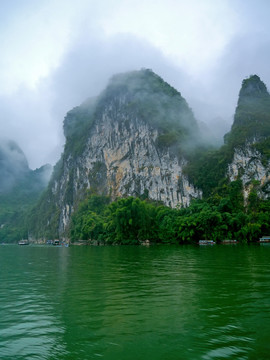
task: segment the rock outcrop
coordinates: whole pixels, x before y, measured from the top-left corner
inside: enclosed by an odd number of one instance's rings
[[[254,184],[254,180],[258,182],[257,187],[258,192],[258,196],[263,199],[268,199],[270,192],[270,161],[263,162],[263,157],[261,153],[257,150],[252,145],[247,143],[245,147],[235,149],[233,160],[228,167],[228,175],[231,182],[240,178],[243,184],[243,192],[245,204],[247,203],[247,200],[251,190],[253,189]]]

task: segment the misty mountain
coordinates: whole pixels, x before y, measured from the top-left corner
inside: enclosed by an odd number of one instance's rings
[[[229,143],[233,146],[246,144],[246,141],[257,142],[270,136],[270,96],[265,85],[257,75],[252,75],[247,79],[243,80],[234,117],[234,121],[230,132],[224,136],[225,143]]]
[[[52,237],[63,233],[67,230],[71,215],[88,191],[109,196],[113,199],[126,196],[147,197],[173,207],[179,205],[188,206],[192,198],[201,198],[201,191],[192,185],[183,171],[187,161],[186,156],[202,142],[198,126],[192,111],[181,94],[152,71],[148,69],[116,75],[112,78],[106,88],[97,98],[88,100],[68,113],[64,121],[64,131],[66,138],[66,143],[63,155],[56,167],[46,195],[42,199],[34,212],[33,223],[36,233],[44,234],[44,230]]]
[[[16,188],[22,186],[21,191],[31,193],[42,190],[46,186],[48,182],[52,172],[52,168],[50,164],[45,165],[40,168],[35,170],[31,170],[28,165],[28,162],[25,155],[21,149],[14,141],[10,140],[3,140],[3,138],[0,142],[0,195],[4,195],[12,192]]]
[[[47,164],[36,170],[31,170],[28,165],[28,162],[21,148],[12,140],[1,140],[0,143],[0,224],[1,228],[0,235],[0,241],[7,241],[9,237],[13,238],[18,233],[12,235],[18,224],[24,225],[23,217],[27,209],[34,205],[41,193],[47,185],[52,172],[52,166]]]
[[[186,170],[192,182],[203,191],[205,196],[210,196],[216,193],[222,193],[229,182],[238,181],[243,188],[242,190],[245,204],[247,204],[249,196],[253,190],[261,199],[268,199],[270,192],[270,96],[265,85],[257,75],[253,75],[243,81],[239,94],[238,101],[231,130],[224,137],[225,144],[219,149],[205,152],[196,152],[195,155],[189,158],[189,163]]]
[[[12,189],[15,184],[23,177],[27,176],[28,172],[30,171],[27,160],[23,152],[15,142],[10,140],[1,140],[0,143],[0,194],[8,191]]]
[[[145,199],[173,208],[188,208],[194,200],[208,201],[212,204],[220,202],[219,209],[243,212],[245,208],[254,208],[260,201],[269,199],[270,189],[270,155],[269,148],[270,130],[270,97],[266,87],[256,74],[244,80],[241,87],[233,124],[229,133],[225,135],[225,144],[218,149],[206,144],[206,131],[202,132],[190,108],[182,95],[151,70],[144,69],[137,71],[115,75],[104,90],[99,96],[87,100],[67,113],[63,125],[66,141],[64,151],[59,161],[54,168],[52,177],[46,190],[28,215],[27,225],[32,237],[41,239],[68,236],[72,214],[76,214],[82,203],[92,194],[114,200],[130,197]],[[22,174],[28,171],[24,160],[21,165]],[[43,173],[43,169],[31,173],[32,178]]]

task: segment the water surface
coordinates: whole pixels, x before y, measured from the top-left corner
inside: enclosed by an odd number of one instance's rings
[[[66,247],[0,246],[0,360],[59,359],[81,360],[101,358],[111,360],[135,360],[244,359],[270,359],[270,246],[194,246],[118,247]]]

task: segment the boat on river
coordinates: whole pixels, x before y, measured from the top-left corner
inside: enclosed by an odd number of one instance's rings
[[[29,245],[29,240],[25,239],[23,239],[19,241],[18,244],[19,245]]]
[[[263,243],[270,243],[270,236],[264,236],[258,240],[260,241],[258,242]]]
[[[222,240],[221,243],[222,244],[226,245],[227,244],[236,244],[239,242],[237,240],[233,239],[224,239],[226,240]]]
[[[213,240],[199,240],[199,245],[214,245],[217,243]]]
[[[69,247],[69,243],[65,241],[61,241],[57,239],[53,240],[47,240],[46,244],[48,245],[52,245],[58,247]]]

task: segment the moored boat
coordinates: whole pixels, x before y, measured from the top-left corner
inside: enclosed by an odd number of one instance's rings
[[[217,243],[213,240],[199,240],[199,245],[214,245]]]
[[[18,244],[19,245],[29,245],[29,241],[27,239],[25,240],[23,239],[19,241]]]
[[[238,243],[238,241],[233,239],[224,239],[226,240],[222,240],[221,243],[222,244],[234,244]]]
[[[263,243],[270,243],[270,236],[264,236],[258,240],[260,241],[258,242]]]

